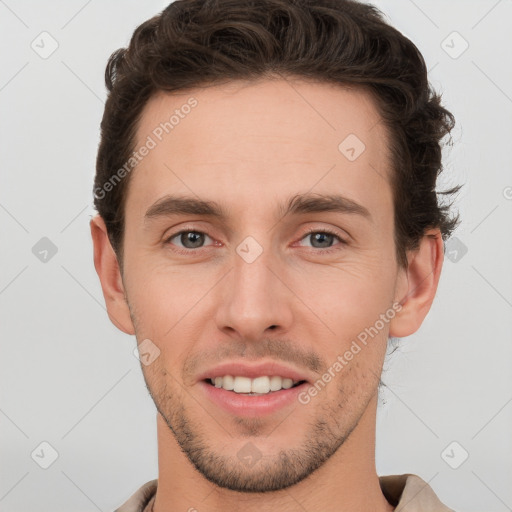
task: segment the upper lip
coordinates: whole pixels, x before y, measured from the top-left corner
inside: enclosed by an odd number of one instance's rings
[[[217,377],[222,377],[226,375],[248,377],[252,379],[261,376],[278,376],[291,379],[295,382],[304,381],[309,381],[308,376],[301,372],[293,368],[277,362],[272,362],[249,364],[245,362],[227,362],[209,369],[200,374],[197,379],[199,381]]]

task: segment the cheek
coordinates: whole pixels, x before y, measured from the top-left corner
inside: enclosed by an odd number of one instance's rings
[[[138,335],[163,342],[182,332],[187,325],[187,315],[194,315],[194,309],[206,295],[219,279],[218,273],[211,268],[196,266],[172,266],[167,262],[156,262],[150,257],[142,255],[126,263],[126,291],[131,308],[136,318]]]
[[[327,266],[320,270],[301,273],[300,278],[295,280],[296,289],[300,297],[304,297],[307,304],[315,314],[319,316],[336,335],[344,339],[371,325],[390,307],[393,294],[393,268],[384,268],[382,261],[378,258],[355,261],[355,257],[354,260]]]
[[[308,315],[309,320],[302,325],[311,340],[315,340],[315,349],[322,353],[328,368],[335,376],[326,396],[338,400],[340,395],[351,396],[360,392],[366,397],[373,392],[376,385],[375,376],[380,374],[380,369],[386,352],[390,315],[387,322],[380,316],[389,312],[392,304],[393,293],[392,268],[384,269],[376,258],[373,262],[345,264],[322,274],[318,273],[303,281],[302,296],[308,297],[307,302],[314,314]],[[319,339],[319,330],[325,334]],[[315,315],[322,320],[320,325]]]

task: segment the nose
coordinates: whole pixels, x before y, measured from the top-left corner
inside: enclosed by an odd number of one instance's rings
[[[254,261],[250,262],[237,253],[234,256],[234,267],[223,281],[218,307],[216,311],[216,320],[218,328],[232,336],[238,337],[247,341],[257,341],[271,332],[282,334],[290,329],[293,319],[293,294],[290,290],[285,270],[279,266],[283,263],[269,251],[264,250]]]

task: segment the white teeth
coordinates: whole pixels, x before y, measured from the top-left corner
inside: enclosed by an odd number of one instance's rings
[[[251,392],[251,379],[247,377],[235,377],[234,380],[234,388],[233,390],[238,393],[247,393]]]
[[[276,391],[281,389],[282,387],[282,378],[278,376],[273,376],[271,377],[270,378],[270,390],[272,391]]]
[[[288,389],[298,382],[296,382],[289,378],[283,378],[279,376],[262,376],[252,379],[248,377],[227,375],[222,377],[218,376],[211,380],[215,387],[238,393],[266,394],[273,391],[278,391],[282,389]]]
[[[285,389],[291,388],[293,384],[293,383],[292,379],[286,378],[285,377],[282,381],[282,387]]]
[[[268,393],[270,390],[270,381],[269,377],[265,376],[264,376],[253,379],[251,385],[251,392],[256,393]]]
[[[234,390],[234,379],[232,376],[228,375],[227,376],[221,377],[221,381],[222,387],[226,390]]]

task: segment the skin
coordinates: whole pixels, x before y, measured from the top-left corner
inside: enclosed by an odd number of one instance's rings
[[[365,90],[283,78],[253,82],[236,82],[172,94],[157,93],[147,104],[138,129],[137,148],[156,127],[193,95],[199,103],[133,170],[126,203],[123,271],[109,242],[103,220],[97,215],[91,222],[95,263],[111,321],[122,331],[136,336],[139,343],[149,338],[161,352],[151,364],[142,366],[145,381],[157,408],[159,482],[154,508],[156,512],[186,510],[258,511],[394,511],[382,493],[375,467],[375,435],[378,386],[389,336],[402,337],[415,333],[428,313],[436,291],[443,260],[443,245],[439,229],[428,230],[415,251],[408,252],[408,269],[400,268],[395,257],[393,207],[386,133],[372,99]],[[403,309],[307,404],[297,403],[264,417],[240,418],[219,409],[202,393],[196,381],[199,373],[226,360],[280,361],[299,370],[315,381],[349,348],[353,340],[395,304],[400,303]],[[367,208],[372,220],[353,214],[333,212],[311,213],[279,217],[275,205],[305,191],[320,194],[340,193]],[[179,194],[219,202],[229,214],[226,222],[200,215],[170,216],[145,220],[145,212],[166,194]],[[366,149],[355,161],[349,161],[337,147],[351,132],[364,142]],[[247,236],[252,236],[264,250],[256,260],[248,264],[235,250]],[[262,456],[251,468],[236,456],[249,440]],[[183,229],[207,234],[195,245],[172,235]],[[334,229],[338,235],[323,240],[306,229]]]

